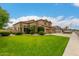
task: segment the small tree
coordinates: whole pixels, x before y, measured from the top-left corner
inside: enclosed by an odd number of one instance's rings
[[[35,26],[31,26],[30,29],[30,34],[34,34],[35,32]]]

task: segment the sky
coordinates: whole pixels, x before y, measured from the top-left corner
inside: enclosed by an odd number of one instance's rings
[[[61,26],[62,27],[69,26],[70,28],[79,29],[79,4],[77,3],[0,3],[0,6],[7,11],[10,15],[10,19],[8,20],[13,21],[13,23],[19,22],[20,21],[24,21],[28,20],[35,19],[37,20],[41,18],[46,19],[47,19],[53,23],[52,25]],[[11,25],[10,23],[9,25]]]

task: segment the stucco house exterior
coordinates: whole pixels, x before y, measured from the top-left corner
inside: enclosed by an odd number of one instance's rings
[[[52,26],[52,29],[53,33],[62,33],[62,28],[58,26]]]
[[[44,28],[44,32],[47,33],[52,33],[52,23],[51,22],[47,20],[40,19],[36,21],[35,20],[23,21],[17,23],[13,25],[13,31],[18,32],[27,33],[27,28],[33,26],[35,26],[35,30],[37,33],[38,29],[37,31],[38,27],[43,27]]]

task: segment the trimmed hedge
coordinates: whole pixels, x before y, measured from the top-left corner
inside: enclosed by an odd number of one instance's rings
[[[12,33],[9,32],[0,32],[0,36],[8,36]]]
[[[13,34],[17,35],[22,35],[24,33],[19,32],[17,32]]]
[[[45,34],[44,31],[39,31],[38,34],[43,35]]]

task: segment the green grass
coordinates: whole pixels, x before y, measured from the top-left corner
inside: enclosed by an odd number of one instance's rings
[[[63,55],[64,50],[68,42],[69,38],[68,37],[56,36],[51,35],[45,36],[38,36],[24,35],[19,35],[17,36],[12,36],[4,37],[0,37],[0,55],[3,56],[59,56]]]

